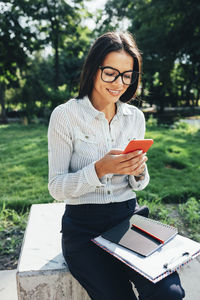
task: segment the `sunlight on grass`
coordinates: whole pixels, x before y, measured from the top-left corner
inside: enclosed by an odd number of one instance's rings
[[[1,138],[0,142],[3,146],[0,151],[0,160],[2,163],[2,167],[0,170],[0,175],[4,180],[0,182],[0,203],[6,202],[8,206],[13,207],[24,207],[28,207],[33,203],[52,202],[53,200],[49,195],[47,187],[48,175],[47,144],[47,127],[43,126],[25,126],[17,124],[11,124],[13,125],[0,126],[0,130]]]
[[[138,196],[147,197],[150,192],[158,194],[161,199],[168,202],[181,202],[186,201],[190,196],[198,197],[200,194],[198,180],[195,179],[199,177],[199,145],[200,131],[192,126],[185,123],[183,127],[178,125],[173,128],[166,128],[151,126],[147,128],[146,138],[154,138],[154,143],[152,147],[148,152],[148,167],[151,179],[149,184],[145,190],[138,193]]]
[[[32,125],[26,126],[18,124],[0,126],[0,133],[1,137],[0,144],[0,161],[2,166],[0,170],[0,175],[3,180],[0,181],[0,204],[4,201],[13,208],[15,204],[18,205],[29,206],[33,203],[50,202],[54,200],[49,196],[47,187],[48,175],[47,142],[47,127],[42,125]],[[145,190],[137,193],[139,198],[147,198],[150,193],[158,195],[161,201],[174,202],[178,203],[186,201],[190,197],[196,197],[200,196],[198,180],[199,172],[200,168],[199,163],[199,145],[200,131],[186,124],[182,125],[175,125],[174,128],[168,128],[161,126],[147,126],[146,138],[153,138],[154,142],[153,146],[148,152],[148,167],[151,179],[150,183]]]

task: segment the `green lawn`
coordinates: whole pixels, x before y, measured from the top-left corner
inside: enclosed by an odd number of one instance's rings
[[[138,197],[141,197],[145,199],[152,198],[160,198],[162,202],[175,203],[179,203],[187,201],[188,198],[193,196],[200,199],[199,179],[200,169],[200,151],[199,146],[200,134],[200,130],[199,130],[184,123],[176,124],[173,129],[160,126],[147,126],[146,138],[154,138],[154,143],[148,154],[148,166],[151,179],[147,188],[143,192],[138,193]]]
[[[40,125],[33,125],[25,126],[17,124],[13,124],[11,125],[6,125],[0,126],[0,162],[1,166],[0,171],[0,204],[5,201],[6,207],[15,208],[29,207],[33,203],[40,203],[53,201],[49,195],[47,189],[48,171],[47,148],[47,127]]]
[[[47,187],[48,171],[47,148],[47,127],[42,125],[32,125],[26,126],[18,124],[13,124],[9,125],[0,125],[0,161],[1,165],[0,172],[0,203],[6,202],[6,207],[17,208],[30,206],[31,203],[37,203],[53,201],[48,192]],[[150,183],[146,189],[138,193],[138,198],[149,200],[159,199],[163,202],[171,202],[178,203],[187,201],[188,198],[193,197],[200,199],[199,179],[200,163],[200,152],[199,147],[200,131],[192,127],[184,125],[171,129],[160,126],[147,126],[147,131],[146,138],[154,138],[154,143],[148,154],[148,167],[151,178]]]

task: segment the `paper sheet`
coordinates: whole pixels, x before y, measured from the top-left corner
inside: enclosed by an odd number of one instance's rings
[[[148,257],[144,257],[140,255],[111,242],[105,239],[100,236],[94,239],[98,243],[103,245],[109,250],[118,256],[123,259],[137,269],[137,270],[153,280],[164,273],[168,272],[169,274],[173,270],[177,269],[181,265],[191,260],[196,256],[200,255],[200,244],[188,238],[184,237],[180,235],[176,235],[174,238],[164,245],[158,250]],[[168,263],[168,269],[164,268],[164,264]],[[190,254],[182,256],[184,252],[188,252]]]

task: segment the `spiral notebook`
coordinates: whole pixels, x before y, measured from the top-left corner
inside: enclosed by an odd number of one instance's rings
[[[101,235],[91,240],[95,243],[95,244],[124,263],[149,280],[155,283],[159,281],[200,255],[200,243],[194,241],[190,239],[177,234],[177,229],[173,227],[154,220],[137,215],[132,216]]]
[[[157,221],[135,214],[130,218],[129,218],[115,226],[101,235],[105,239],[119,245],[146,257],[150,255],[164,245],[178,233],[178,231],[175,227],[167,225]]]

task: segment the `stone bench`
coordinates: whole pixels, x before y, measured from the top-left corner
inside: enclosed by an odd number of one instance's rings
[[[61,218],[64,212],[65,207],[65,203],[54,203],[52,204],[40,204],[32,205],[26,230],[23,243],[16,276],[17,280],[17,291],[19,300],[89,300],[90,298],[87,293],[76,280],[72,277],[64,260],[61,248],[61,235],[60,231],[61,225]]]
[[[61,249],[61,235],[60,231],[61,225],[61,219],[65,209],[65,203],[55,203],[51,204],[42,204],[32,205],[29,217],[27,228],[25,234],[19,262],[16,276],[17,278],[17,286],[18,300],[91,300],[87,293],[73,277],[72,277],[64,260]],[[179,271],[179,272],[183,286],[186,291],[186,296],[183,300],[199,300],[200,288],[200,259],[199,257],[192,262]],[[137,293],[133,286],[134,291]]]

